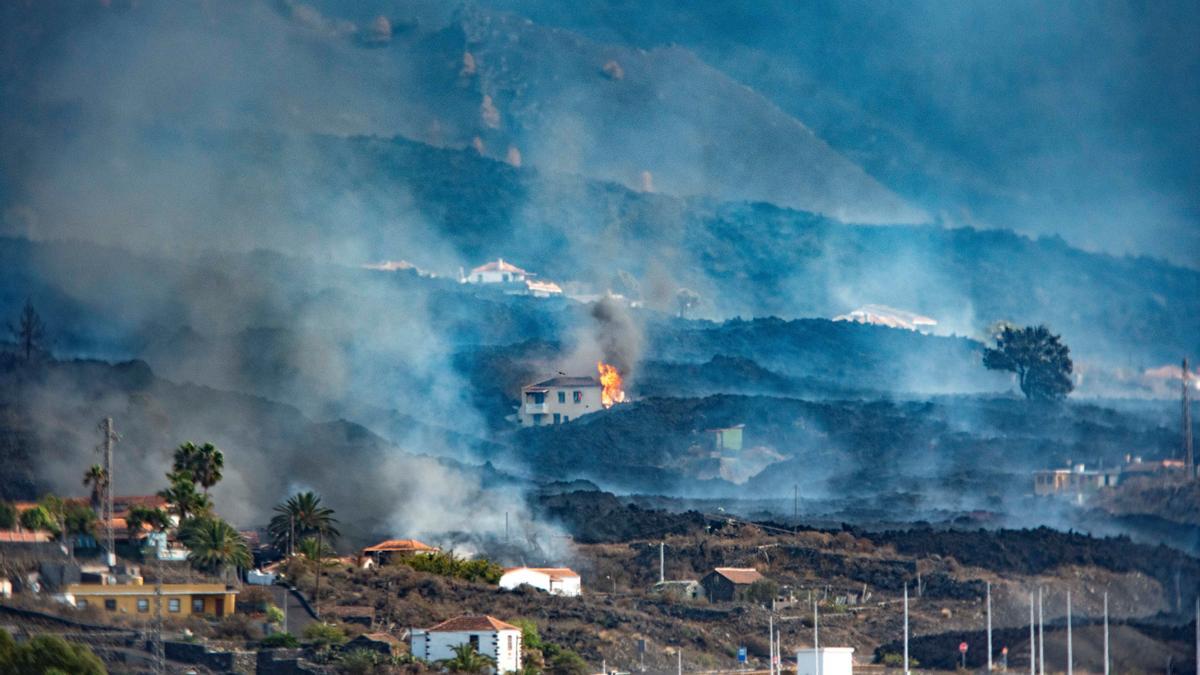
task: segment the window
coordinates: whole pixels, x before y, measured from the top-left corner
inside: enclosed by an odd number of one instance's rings
[[[582,402],[582,391],[574,391],[572,395],[573,397],[573,401],[576,405]]]
[[[181,608],[181,603],[180,599],[176,598],[168,599],[168,611],[172,613],[179,613]]]
[[[137,600],[136,606],[138,613],[147,613],[149,610],[149,600],[142,598]]]
[[[561,423],[561,414],[559,413],[554,413],[553,416],[553,420],[554,424],[558,424]]]
[[[204,598],[193,598],[192,603],[192,612],[195,613],[201,614],[205,612],[204,602]]]
[[[569,416],[565,415],[564,414],[562,419],[563,423],[565,423],[569,421]]]
[[[514,637],[510,634],[507,639],[508,649],[511,652],[514,648]]]
[[[76,600],[76,607],[79,609],[87,609],[88,605],[88,600],[80,598]]]
[[[469,636],[469,644],[477,653],[479,650],[480,642],[479,635],[475,634]]]
[[[116,611],[117,607],[117,603],[116,599],[110,598],[104,600],[104,605],[106,610],[111,611]]]
[[[558,403],[562,404],[566,404],[566,392],[562,391],[557,392]]]

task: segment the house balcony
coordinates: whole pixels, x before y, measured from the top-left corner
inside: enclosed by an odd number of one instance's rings
[[[547,403],[525,403],[525,413],[530,415],[535,414],[543,414],[547,413]]]

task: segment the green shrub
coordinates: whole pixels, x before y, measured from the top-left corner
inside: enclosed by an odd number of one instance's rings
[[[410,556],[400,559],[400,563],[408,566],[415,570],[438,575],[491,584],[497,583],[503,574],[503,568],[498,564],[486,559],[480,559],[468,560],[459,558],[450,553],[437,552],[437,553]]]
[[[290,633],[282,632],[270,634],[259,642],[260,647],[265,648],[296,648],[300,646],[300,641]]]
[[[388,660],[382,655],[372,650],[363,648],[357,648],[341,654],[337,659],[337,664],[339,671],[352,675],[368,675],[375,672]]]
[[[85,645],[65,641],[60,637],[48,635],[38,635],[18,645],[6,631],[0,629],[0,673],[26,673],[43,675],[55,671],[77,675],[106,675],[107,671],[98,657]]]
[[[303,632],[304,639],[319,648],[341,645],[347,641],[347,636],[344,630],[339,626],[321,622],[317,622],[308,625]]]

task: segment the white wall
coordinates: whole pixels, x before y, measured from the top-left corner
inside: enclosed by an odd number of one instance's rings
[[[441,631],[431,632],[421,629],[413,629],[411,633],[411,647],[413,655],[431,662],[454,658],[453,647],[469,643],[471,636],[478,636],[478,652],[495,660],[498,672],[503,673],[521,670],[521,632],[516,630],[447,632]]]
[[[574,597],[581,594],[581,579],[577,577],[566,577],[559,579],[552,579],[548,574],[527,568],[521,568],[505,573],[498,582],[500,587],[507,590],[515,589],[522,585],[527,585],[552,594]]]
[[[544,405],[536,408],[528,405],[532,399],[523,392],[519,417],[523,426],[533,425],[533,409],[545,412],[540,425],[554,424],[554,415],[559,414],[559,424],[583,415],[603,410],[602,399],[602,389],[598,386],[584,386],[580,387],[550,387],[546,393]],[[580,392],[581,400],[577,404],[574,399],[574,392]],[[564,402],[559,402],[559,393],[562,393]]]
[[[853,669],[853,648],[835,647],[833,648],[820,648],[820,669],[818,670],[816,657],[813,649],[806,649],[798,650],[796,655],[797,667],[797,675],[825,675],[852,675]]]

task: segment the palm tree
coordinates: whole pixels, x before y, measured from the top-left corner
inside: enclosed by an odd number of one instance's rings
[[[334,525],[338,522],[334,515],[334,510],[321,506],[321,497],[310,491],[296,494],[274,508],[276,514],[269,523],[268,531],[276,548],[280,550],[290,550],[295,548],[295,543],[303,539],[319,536],[323,539],[335,540],[340,534]]]
[[[173,471],[178,473],[186,471],[190,473],[195,467],[199,453],[199,447],[191,442],[185,442],[175,449],[173,456]]]
[[[285,541],[292,545],[296,538],[304,539],[315,534],[317,552],[324,549],[323,538],[335,540],[340,534],[334,525],[338,522],[332,509],[321,506],[321,498],[312,491],[295,494],[285,502],[275,507],[276,514],[269,523],[268,530],[277,549],[282,549]],[[322,572],[320,564],[318,564],[314,595],[314,613],[319,616],[320,584]]]
[[[157,494],[168,502],[170,511],[179,517],[180,524],[192,516],[207,514],[211,509],[211,502],[206,494],[196,493],[195,484],[188,470],[170,472],[167,476],[171,486],[161,491]]]
[[[188,472],[194,482],[202,486],[206,495],[211,487],[222,479],[222,470],[224,466],[223,453],[212,444],[208,443],[198,446],[190,441],[181,445],[175,450],[173,467],[175,472]]]
[[[253,562],[245,539],[227,522],[218,518],[194,518],[180,532],[183,543],[189,549],[188,560],[194,567],[207,572],[224,576],[230,567],[248,568]]]
[[[99,509],[108,481],[107,471],[101,466],[97,464],[91,466],[85,474],[82,483],[85,487],[91,485],[91,490],[90,503],[93,509]]]
[[[442,662],[451,672],[474,673],[479,673],[494,665],[493,659],[488,656],[479,653],[469,642],[452,647],[455,657]]]

